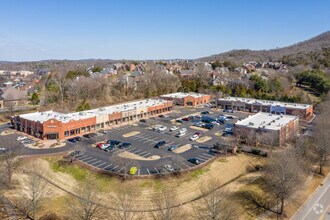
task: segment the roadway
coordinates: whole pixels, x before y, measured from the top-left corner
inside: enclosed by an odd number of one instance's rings
[[[320,185],[312,195],[300,208],[295,214],[295,215],[291,217],[291,220],[330,220],[330,174],[324,179],[323,184]]]

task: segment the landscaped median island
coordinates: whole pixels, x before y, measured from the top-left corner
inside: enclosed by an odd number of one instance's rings
[[[127,151],[126,151],[119,153],[118,156],[121,157],[129,159],[138,160],[156,160],[160,159],[160,156],[156,155],[150,156],[146,158],[135,154]]]
[[[202,137],[196,140],[196,142],[201,143],[207,142],[208,141],[212,139],[212,137],[208,136],[202,136]]]
[[[179,153],[177,154],[185,152],[191,149],[192,145],[191,147],[191,144],[188,144],[181,146],[178,148],[172,151],[175,153]]]
[[[121,136],[125,137],[125,138],[134,136],[140,134],[140,132],[138,131],[134,131],[127,133]]]

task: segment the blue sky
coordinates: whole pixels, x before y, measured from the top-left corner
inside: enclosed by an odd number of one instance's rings
[[[330,0],[235,0],[231,1],[221,0],[93,0],[0,0],[0,60],[17,61],[25,61],[49,59],[75,59],[98,58],[121,59],[157,59],[180,58],[196,58],[210,55],[234,49],[267,49],[285,46],[307,39],[326,31],[330,30]]]

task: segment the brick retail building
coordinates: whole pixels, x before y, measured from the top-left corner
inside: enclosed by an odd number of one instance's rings
[[[234,124],[234,134],[238,141],[245,144],[255,146],[264,146],[269,147],[274,146],[278,147],[284,145],[286,141],[293,139],[298,133],[299,129],[299,117],[290,115],[276,115],[268,113],[260,112],[259,113],[252,115],[245,119],[239,121]]]
[[[246,111],[254,113],[261,112],[266,112],[274,114],[294,115],[299,116],[300,119],[305,120],[310,120],[313,116],[313,106],[309,104],[288,103],[276,101],[262,100],[247,98],[231,97],[222,98],[218,99],[217,106],[226,109],[231,109],[239,111]]]
[[[184,106],[196,106],[208,103],[210,102],[210,95],[205,94],[193,93],[185,93],[177,92],[179,93],[174,93],[163,95],[160,96],[160,98],[173,101],[173,105]]]
[[[121,104],[85,111],[66,114],[52,111],[38,112],[20,115],[13,117],[13,122],[16,129],[39,138],[42,139],[64,139],[85,134],[86,133],[95,132],[96,130],[109,128],[115,125],[122,124],[160,114],[171,111],[173,106],[171,101],[159,99],[149,99]]]

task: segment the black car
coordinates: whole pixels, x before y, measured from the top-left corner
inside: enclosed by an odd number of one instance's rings
[[[73,138],[76,139],[78,141],[82,141],[82,138],[78,136]]]
[[[107,152],[108,152],[115,149],[115,146],[113,144],[109,144],[111,145],[107,147],[103,150]]]
[[[165,116],[161,114],[161,115],[158,116],[160,117],[165,117]]]
[[[200,113],[202,114],[209,114],[209,111],[204,111],[202,112]]]
[[[86,138],[91,138],[94,137],[90,134],[84,134],[83,137]]]
[[[67,140],[72,143],[76,143],[77,141],[78,140],[74,138],[71,138]]]
[[[179,123],[183,123],[183,120],[179,119],[177,119],[176,122]]]
[[[122,148],[121,149],[125,148],[129,148],[132,144],[127,142],[124,142],[120,144],[118,148]]]
[[[110,139],[106,142],[109,144],[116,146],[120,145],[121,142],[116,140],[112,140]]]
[[[138,121],[146,123],[148,121],[145,119],[141,119]]]
[[[197,165],[201,164],[200,163],[199,159],[195,158],[189,158],[187,161],[193,164]]]
[[[159,148],[165,145],[167,143],[165,141],[161,141],[159,142],[153,147],[158,148]]]
[[[206,124],[201,127],[205,128],[209,130],[212,130],[214,127],[214,125],[212,124]]]
[[[102,129],[102,130],[97,131],[102,134],[107,134],[107,131]]]

